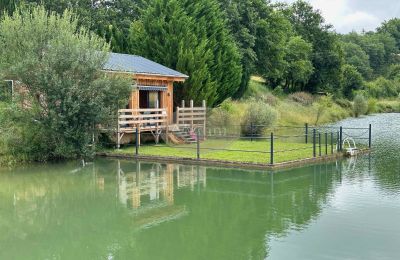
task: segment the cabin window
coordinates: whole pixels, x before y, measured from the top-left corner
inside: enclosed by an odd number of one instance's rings
[[[12,98],[13,90],[13,82],[11,81],[1,81],[0,84],[0,102],[11,102]]]
[[[161,106],[162,108],[161,99],[161,92],[159,91],[151,91],[141,90],[139,94],[139,100],[140,108],[144,108],[142,109],[149,108],[157,108],[157,102],[160,108]]]

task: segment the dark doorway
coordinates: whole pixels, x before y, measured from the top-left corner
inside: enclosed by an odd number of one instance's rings
[[[160,103],[161,97],[161,92],[157,91],[151,91],[141,90],[139,93],[139,108],[143,109],[148,108],[157,108],[157,102],[159,107],[162,107],[162,104]]]

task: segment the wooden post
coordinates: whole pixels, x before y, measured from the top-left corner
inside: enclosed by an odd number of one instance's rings
[[[194,124],[193,121],[193,109],[194,105],[193,100],[190,100],[191,115],[190,119],[191,118],[190,124],[191,122],[191,130],[193,130],[194,129],[193,124]]]
[[[204,99],[202,102],[202,106],[204,109],[204,115],[203,130],[203,140],[206,140],[206,102]]]
[[[118,110],[117,119],[117,149],[120,149],[120,131],[119,116],[119,112]]]

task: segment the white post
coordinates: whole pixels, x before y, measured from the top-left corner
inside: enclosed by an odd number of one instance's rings
[[[191,114],[190,118],[191,126],[192,131],[194,129],[193,126],[194,122],[193,124],[193,109],[194,105],[193,100],[190,100],[190,104],[191,112],[190,110]]]

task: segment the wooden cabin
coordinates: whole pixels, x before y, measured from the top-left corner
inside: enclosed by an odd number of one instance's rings
[[[104,71],[108,73],[113,73],[128,74],[132,79],[132,84],[134,87],[131,93],[130,99],[126,109],[166,109],[169,124],[173,122],[173,86],[174,82],[184,82],[188,77],[188,76],[179,72],[147,59],[136,55],[122,54],[116,53],[112,53],[104,67]]]
[[[129,101],[125,108],[121,108],[118,112],[118,127],[117,131],[118,139],[118,148],[123,137],[127,134],[138,134],[140,144],[140,134],[144,132],[148,132],[152,133],[157,143],[162,133],[168,138],[177,141],[189,142],[193,141],[184,132],[192,131],[200,127],[205,134],[205,126],[206,106],[204,100],[201,107],[194,107],[192,100],[187,108],[184,101],[181,102],[181,106],[175,109],[176,115],[174,118],[174,113],[173,86],[175,82],[184,82],[189,76],[142,57],[135,55],[112,53],[104,67],[105,73],[115,73],[127,75],[132,78],[132,84],[133,86]]]

